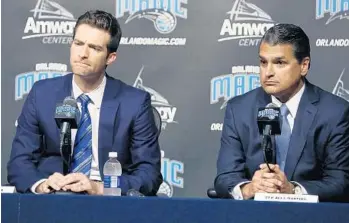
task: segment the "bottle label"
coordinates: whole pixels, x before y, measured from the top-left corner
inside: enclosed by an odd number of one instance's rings
[[[118,188],[120,186],[119,177],[120,176],[116,176],[104,175],[104,188]]]

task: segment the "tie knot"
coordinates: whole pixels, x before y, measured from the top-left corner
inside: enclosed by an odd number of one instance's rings
[[[78,97],[78,101],[81,103],[82,107],[88,107],[86,106],[90,103],[91,99],[89,98],[90,97],[84,94],[83,94]]]
[[[286,105],[287,104],[282,104],[281,108],[280,106],[280,111],[282,116],[285,117],[288,115],[289,111]]]

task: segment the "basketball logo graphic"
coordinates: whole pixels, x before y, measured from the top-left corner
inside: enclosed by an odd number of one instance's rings
[[[155,19],[154,25],[157,31],[163,34],[167,34],[172,32],[175,29],[176,25],[176,17],[172,15],[168,12],[165,12],[161,14]]]

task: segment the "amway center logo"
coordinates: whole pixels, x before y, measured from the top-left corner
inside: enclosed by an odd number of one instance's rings
[[[348,101],[349,101],[349,89],[347,89],[344,87],[344,83],[342,79],[343,74],[345,73],[345,69],[344,68],[332,92],[334,94]]]
[[[24,35],[21,39],[42,38],[42,43],[47,44],[71,44],[72,40],[73,31],[76,23],[73,15],[58,3],[48,0],[38,0],[38,1],[35,7],[31,12],[33,12],[33,17],[28,17],[24,30]]]
[[[223,103],[220,108],[221,109],[225,108],[227,103],[230,98],[241,95],[258,87],[260,87],[260,78],[259,76],[260,70],[259,66],[246,65],[248,66],[232,66],[232,74],[226,74],[215,77],[211,79],[210,86],[210,104],[214,104],[219,103],[223,97]],[[211,131],[222,131],[223,123],[211,123]]]
[[[23,99],[23,97],[29,93],[31,89],[35,82],[45,79],[50,78],[59,77],[68,74],[67,70],[67,66],[66,64],[56,63],[38,63],[35,67],[35,71],[34,71],[23,73],[16,75],[15,80],[15,100],[17,101]]]
[[[233,5],[232,10],[226,13],[230,15],[229,19],[225,19],[221,28],[219,42],[230,40],[239,40],[239,46],[257,46],[259,43],[261,38],[268,29],[274,26],[274,22],[270,16],[256,5],[251,3],[248,3],[244,0],[236,0]]]
[[[177,17],[187,19],[187,9],[181,4],[187,4],[188,0],[144,0],[140,1],[130,0],[116,0],[116,18],[124,17],[125,13],[129,14],[124,24],[126,24],[137,19],[146,19],[152,22],[154,27],[156,31],[162,34],[168,34],[175,30],[177,23]],[[136,37],[122,37],[120,43],[126,45],[185,45],[186,41],[186,38],[158,38]]]
[[[144,69],[143,65],[135,81],[133,86],[137,88],[141,89],[147,92],[151,95],[152,104],[157,110],[160,113],[162,121],[162,129],[166,128],[167,124],[172,123],[177,123],[177,121],[174,121],[175,113],[176,115],[177,108],[169,104],[168,100],[166,99],[156,91],[153,89],[149,87],[147,87],[143,85],[143,81],[141,77],[141,75]]]
[[[164,180],[159,189],[157,193],[158,196],[162,196],[171,197],[173,196],[173,187],[182,188],[184,188],[184,179],[178,175],[184,173],[184,163],[176,160],[172,160],[168,158],[165,158],[165,154],[163,150],[161,150],[161,172]]]

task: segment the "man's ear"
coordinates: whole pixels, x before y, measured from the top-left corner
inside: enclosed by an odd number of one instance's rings
[[[304,78],[306,76],[309,70],[310,66],[310,57],[307,57],[303,58],[303,59],[301,63],[301,74]]]
[[[111,54],[110,52],[107,58],[106,64],[107,66],[113,63],[117,58],[117,53],[116,52],[112,52]]]

